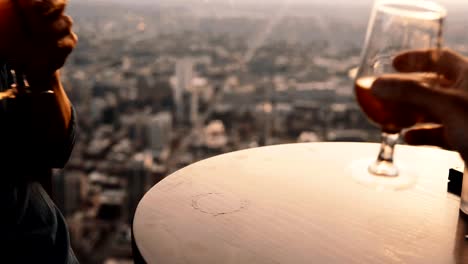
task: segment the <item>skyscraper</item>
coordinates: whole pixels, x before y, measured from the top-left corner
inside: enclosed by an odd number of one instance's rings
[[[173,94],[174,100],[176,107],[176,118],[178,122],[185,120],[184,116],[185,112],[184,93],[190,90],[192,81],[194,74],[193,72],[194,64],[193,60],[190,58],[183,58],[177,60],[176,64],[175,77],[175,84],[173,87]]]
[[[149,116],[146,125],[146,132],[147,138],[148,148],[156,154],[160,153],[170,142],[171,138],[172,124],[172,116],[170,112],[161,112],[153,116]]]
[[[154,184],[151,180],[151,176],[152,156],[149,152],[136,154],[132,159],[129,164],[128,169],[129,174],[127,180],[128,187],[127,208],[127,214],[129,223],[132,223],[134,214],[139,203],[142,198],[149,188]]]
[[[208,89],[208,83],[206,79],[204,78],[197,77],[192,79],[191,85],[190,96],[190,120],[192,124],[192,125],[196,125],[199,118],[199,113],[200,101],[202,93],[206,89]]]

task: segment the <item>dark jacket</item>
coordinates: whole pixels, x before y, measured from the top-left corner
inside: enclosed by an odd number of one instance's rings
[[[39,131],[33,131],[31,116],[31,100],[43,100],[26,95],[12,99],[0,100],[0,176],[2,184],[0,186],[0,223],[4,231],[0,237],[0,257],[8,263],[77,263],[70,246],[70,241],[67,227],[64,218],[43,187],[50,191],[52,168],[60,168],[64,166],[70,155],[74,143],[76,122],[73,112],[72,123],[68,132],[69,136],[65,142],[59,142],[53,146],[48,145],[40,140]],[[0,69],[0,90],[8,88],[11,83],[11,78],[6,67]]]

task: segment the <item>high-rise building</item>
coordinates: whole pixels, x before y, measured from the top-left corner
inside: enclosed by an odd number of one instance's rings
[[[153,184],[151,181],[151,174],[152,162],[153,156],[148,152],[143,153],[139,153],[135,155],[129,164],[128,169],[129,174],[127,180],[128,197],[127,195],[128,210],[127,214],[129,223],[132,223],[134,214],[138,205],[138,204],[145,194]]]
[[[206,89],[209,89],[207,80],[204,78],[197,77],[192,79],[190,93],[190,120],[193,125],[194,125],[198,122],[199,116],[200,99],[203,99],[200,97],[204,96],[203,92],[204,93]]]
[[[153,116],[149,116],[146,125],[146,131],[148,148],[155,153],[159,153],[169,144],[171,139],[172,123],[172,116],[170,112],[161,112]]]
[[[152,82],[153,82],[153,78],[149,76],[145,75],[141,75],[137,77],[137,85],[136,83],[137,89],[137,99],[141,102],[145,102],[152,99],[152,95],[154,86]]]
[[[196,87],[194,86],[190,94],[190,121],[192,124],[196,124],[199,118],[199,87]]]
[[[194,61],[190,58],[184,58],[177,60],[176,64],[175,75],[175,82],[173,88],[173,96],[176,108],[176,120],[180,121],[184,120],[185,113],[184,94],[185,92],[190,90],[193,77],[194,77]]]

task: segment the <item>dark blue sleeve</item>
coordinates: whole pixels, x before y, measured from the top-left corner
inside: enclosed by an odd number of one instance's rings
[[[4,220],[11,220],[11,217],[2,217],[0,223],[4,229],[0,238],[0,242],[2,245],[2,263],[35,263],[68,264],[77,264],[78,262],[71,247],[70,239],[67,226],[65,219],[56,206],[39,183],[30,182],[11,188],[9,192],[12,197],[12,204],[16,210],[20,212],[17,217],[13,217],[13,222]],[[6,215],[11,216],[11,212]]]
[[[72,107],[72,114],[66,138],[50,142],[44,139],[48,138],[47,129],[39,132],[34,124],[37,123],[33,116],[31,107],[33,98],[29,96],[22,96],[11,100],[7,105],[6,110],[1,118],[3,126],[1,127],[0,135],[10,139],[4,144],[4,148],[0,155],[0,159],[5,163],[18,168],[26,166],[30,168],[40,169],[63,168],[69,159],[75,142],[77,124],[75,111]],[[48,100],[46,97],[40,100]]]
[[[76,139],[76,132],[77,128],[76,113],[74,108],[72,106],[72,113],[70,123],[67,134],[67,136],[64,142],[60,143],[56,146],[53,146],[52,152],[50,153],[51,161],[51,168],[63,168],[68,161],[71,155]]]

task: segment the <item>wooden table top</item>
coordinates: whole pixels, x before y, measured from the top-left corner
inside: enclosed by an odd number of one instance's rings
[[[464,238],[468,231],[464,218],[459,215],[459,198],[446,192],[449,168],[463,169],[463,163],[457,153],[432,148],[397,146],[395,159],[413,167],[419,178],[414,188],[401,191],[379,191],[359,184],[352,179],[349,168],[351,160],[375,158],[380,145],[363,143],[313,143],[274,146],[241,151],[219,156],[196,163],[173,174],[152,188],[140,202],[134,219],[134,235],[137,246],[148,263],[376,263],[468,263],[468,242]]]

